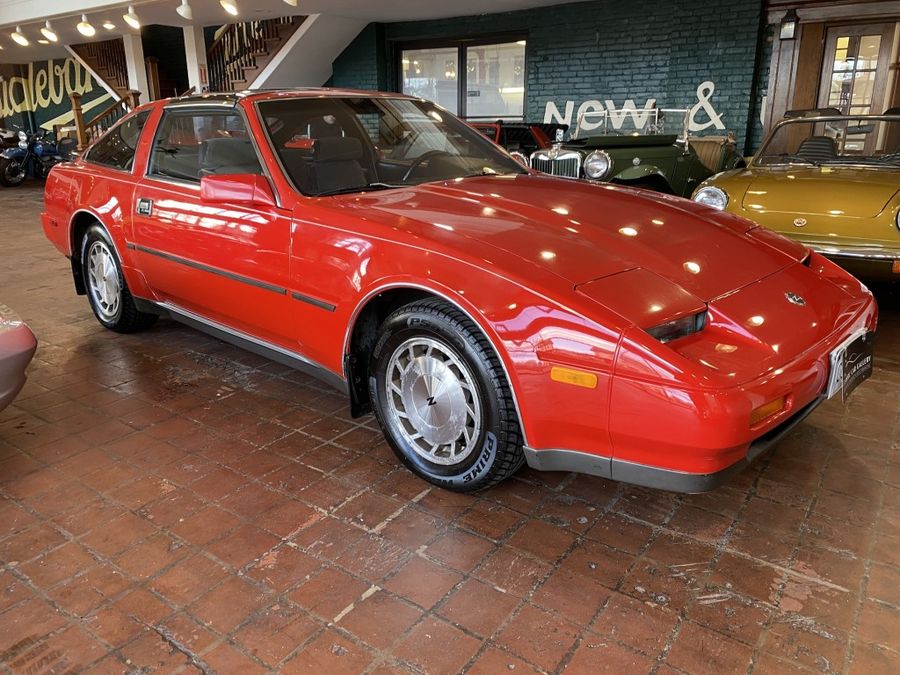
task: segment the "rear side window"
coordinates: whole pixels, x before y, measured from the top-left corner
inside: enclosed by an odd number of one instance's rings
[[[170,111],[164,116],[153,143],[148,175],[197,183],[202,176],[218,174],[262,174],[262,169],[242,116],[234,112],[210,111]]]
[[[113,128],[92,147],[86,156],[86,161],[125,171],[131,171],[134,161],[136,149],[142,131],[150,114],[149,109],[128,118]]]

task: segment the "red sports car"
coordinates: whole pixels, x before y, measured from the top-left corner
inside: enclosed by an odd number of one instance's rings
[[[134,110],[76,161],[54,168],[47,183],[43,226],[49,238],[71,261],[75,284],[104,326],[123,333],[149,327],[161,313],[320,377],[349,395],[353,415],[373,411],[400,460],[425,480],[461,492],[493,485],[526,464],[538,469],[576,471],[658,488],[692,492],[709,490],[753,459],[829,396],[847,394],[871,372],[877,310],[871,294],[857,280],[815,253],[738,217],[681,199],[618,187],[563,180],[530,172],[478,132],[434,104],[398,95],[344,90],[294,90],[192,97],[154,102]]]

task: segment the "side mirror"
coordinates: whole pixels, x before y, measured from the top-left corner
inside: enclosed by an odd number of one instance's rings
[[[208,175],[201,177],[200,186],[200,194],[202,202],[217,203],[226,203],[253,206],[269,207],[276,205],[274,193],[268,181],[265,176],[256,174],[224,174],[222,175]]]

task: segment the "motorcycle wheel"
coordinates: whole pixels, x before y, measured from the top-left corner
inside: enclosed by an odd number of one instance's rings
[[[18,161],[9,159],[0,160],[0,183],[7,187],[15,187],[20,185],[24,182],[26,175],[25,169]]]

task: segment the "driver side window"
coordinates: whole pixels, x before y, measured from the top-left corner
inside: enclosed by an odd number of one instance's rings
[[[224,112],[170,111],[165,114],[154,139],[148,175],[196,183],[205,175],[238,174],[262,174],[262,168],[242,117],[234,112]]]

